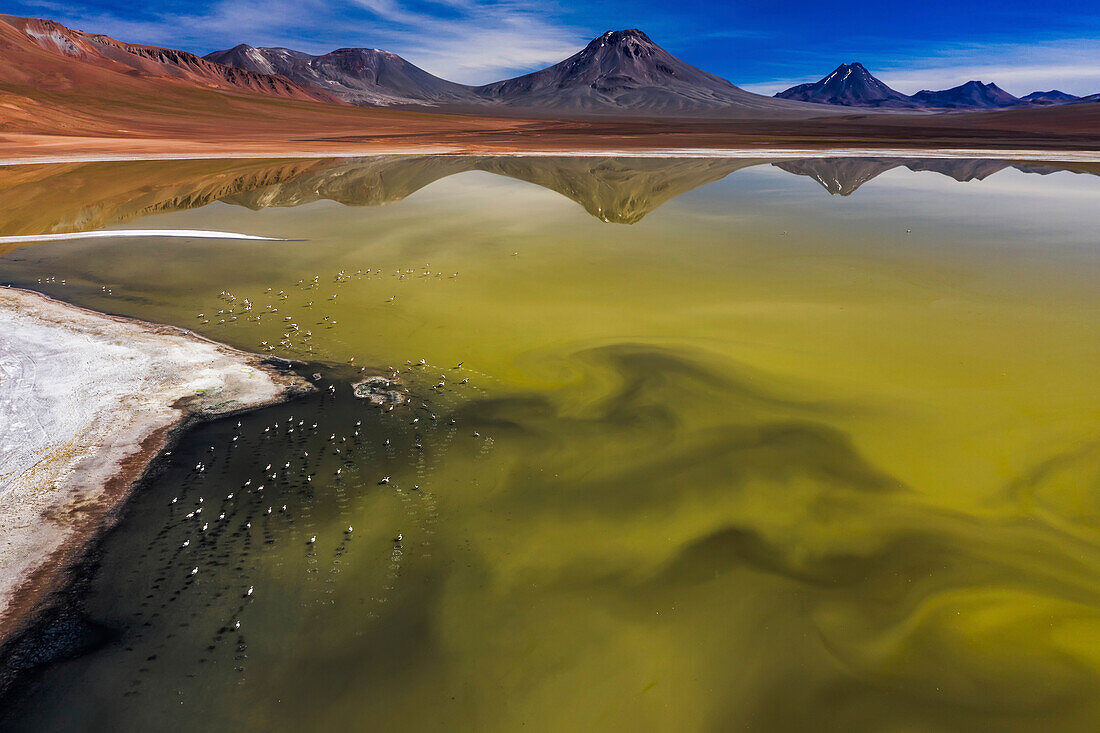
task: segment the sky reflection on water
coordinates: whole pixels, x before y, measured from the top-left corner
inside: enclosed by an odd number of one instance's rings
[[[222,451],[236,429],[222,422],[196,429],[105,545],[88,601],[89,617],[120,632],[117,643],[42,672],[9,713],[15,730],[62,730],[93,720],[98,727],[238,730],[403,727],[419,730],[681,730],[1086,729],[1100,721],[1100,553],[1098,549],[1100,310],[1100,177],[1044,168],[1045,176],[982,160],[937,173],[887,161],[612,161],[417,157],[399,161],[197,161],[16,171],[0,235],[107,226],[213,229],[310,240],[296,243],[133,241],[48,243],[12,249],[0,259],[3,278],[89,307],[185,326],[249,350],[281,341],[288,315],[313,334],[276,353],[315,361],[338,392],[261,412],[242,420],[243,448]],[[400,367],[416,399],[406,411],[368,412],[347,389],[359,367]],[[226,527],[181,551],[195,527],[166,501],[177,494],[190,507],[201,495],[228,515]],[[250,299],[262,319],[205,317]],[[250,492],[270,462],[277,477],[265,497]],[[199,477],[192,466],[214,445],[211,468]],[[193,584],[180,574],[199,561],[205,571]]]

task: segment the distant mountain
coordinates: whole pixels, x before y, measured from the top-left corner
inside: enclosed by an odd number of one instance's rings
[[[931,110],[948,109],[971,110],[1004,108],[1016,106],[1046,106],[1084,101],[1098,101],[1093,98],[1080,98],[1057,90],[1039,91],[1017,98],[994,84],[971,81],[951,89],[937,91],[925,90],[909,96],[893,89],[875,77],[859,62],[841,65],[829,75],[816,82],[797,85],[776,94],[777,98],[840,106],[897,109],[924,109]]]
[[[683,62],[656,44],[643,31],[631,29],[607,32],[590,42],[583,50],[559,63],[539,71],[477,88],[475,92],[480,98],[504,107],[574,113],[627,113],[657,115],[718,116],[806,114],[807,107],[750,93],[721,78]]]
[[[1017,104],[1021,100],[1001,89],[995,83],[984,83],[972,80],[953,88],[940,91],[923,90],[912,95],[911,99],[926,108],[954,109],[987,109],[1009,107]]]
[[[951,89],[940,91],[925,90],[911,96],[896,91],[875,77],[861,63],[841,64],[830,74],[817,82],[797,85],[774,95],[779,98],[842,106],[906,109],[986,109],[1008,107],[1018,104],[1020,100],[995,85],[972,81]]]
[[[228,50],[214,52],[203,57],[208,60],[261,74],[277,74],[300,84],[321,89],[353,104],[372,106],[461,104],[475,104],[480,100],[473,94],[473,88],[436,77],[395,54],[377,49],[343,48],[318,56],[284,48],[255,48],[245,43]]]
[[[1020,98],[1020,102],[1035,104],[1059,104],[1074,101],[1080,99],[1077,96],[1063,92],[1059,90],[1052,90],[1044,92],[1040,91],[1033,92]]]
[[[63,65],[72,69],[85,84],[98,84],[105,88],[119,86],[123,81],[110,76],[111,72],[125,75],[134,80],[162,80],[180,82],[215,89],[256,93],[293,99],[339,102],[335,97],[322,90],[297,84],[286,78],[258,73],[213,62],[184,51],[122,42],[108,36],[70,29],[54,21],[0,15],[0,23],[8,29],[0,33],[0,47],[4,60],[0,67],[0,81],[24,83],[37,79],[40,86],[47,89],[67,76],[59,67]]]
[[[891,88],[875,77],[860,63],[854,62],[850,64],[841,64],[829,75],[816,82],[797,85],[774,95],[779,98],[825,104],[864,107],[907,108],[919,107],[908,96]]]
[[[727,117],[782,117],[822,113],[808,105],[756,95],[675,58],[639,30],[610,31],[593,40],[579,53],[553,66],[523,76],[478,87],[462,85],[436,77],[392,53],[373,49],[342,49],[318,57],[285,48],[256,48],[246,45],[208,54],[205,59],[262,74],[275,74],[321,90],[358,105],[429,106],[450,111],[495,112],[511,111],[526,114],[553,114]]]

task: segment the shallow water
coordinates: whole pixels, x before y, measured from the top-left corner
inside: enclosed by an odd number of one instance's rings
[[[306,360],[322,376],[318,395],[190,432],[105,543],[85,604],[89,620],[116,634],[103,648],[37,672],[0,718],[12,730],[375,730],[728,730],[1087,730],[1100,725],[1100,328],[1100,181],[1088,169],[994,161],[509,159],[413,156],[352,161],[197,161],[0,168],[0,237],[107,227],[224,230],[304,242],[132,239],[43,243],[8,249],[0,259],[0,279],[92,308],[180,325],[240,347]],[[392,365],[409,387],[412,404],[384,413],[353,398],[349,382]]]

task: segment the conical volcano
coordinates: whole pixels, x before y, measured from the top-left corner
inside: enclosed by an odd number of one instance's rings
[[[683,62],[655,43],[643,31],[632,29],[607,32],[591,41],[583,50],[559,63],[539,71],[476,88],[475,93],[484,100],[508,107],[567,112],[709,115],[735,115],[748,113],[805,112],[806,108],[748,92],[721,78]]]
[[[841,64],[831,73],[817,82],[797,85],[775,95],[779,98],[834,105],[872,107],[903,108],[916,107],[909,97],[893,89],[872,75],[862,64],[856,62],[849,64]]]

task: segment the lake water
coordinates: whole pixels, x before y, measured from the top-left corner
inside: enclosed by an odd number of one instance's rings
[[[307,361],[322,390],[314,396],[190,431],[104,543],[84,604],[89,622],[110,632],[101,647],[35,672],[0,715],[4,730],[249,731],[289,730],[664,731],[749,729],[769,731],[1092,730],[1100,723],[1100,180],[1088,166],[987,161],[478,158],[417,156],[367,159],[143,162],[0,167],[0,236],[53,233],[105,227],[225,230],[300,240],[273,242],[137,238],[4,246],[0,279],[94,309],[183,326],[241,348]],[[350,383],[390,367],[409,389],[411,403],[385,412],[353,397]]]

